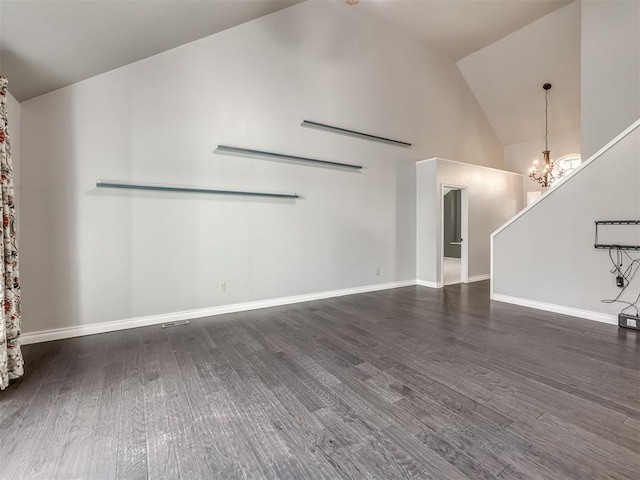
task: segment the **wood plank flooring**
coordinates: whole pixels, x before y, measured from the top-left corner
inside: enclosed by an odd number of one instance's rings
[[[151,327],[26,346],[27,374],[0,394],[0,479],[396,479],[640,479],[640,334],[616,327],[489,301],[487,282],[436,289],[410,287],[196,320],[189,325],[167,329]]]

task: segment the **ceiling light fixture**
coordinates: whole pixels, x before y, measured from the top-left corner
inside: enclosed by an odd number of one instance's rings
[[[536,159],[529,171],[529,176],[533,181],[537,181],[544,188],[548,188],[555,181],[563,176],[564,170],[558,165],[556,165],[550,157],[550,151],[548,148],[548,94],[552,86],[550,83],[546,83],[542,86],[545,91],[545,149],[543,152],[543,162],[542,171],[538,173],[538,162]]]
[[[346,0],[346,3],[349,5],[355,5],[359,3],[359,0]]]

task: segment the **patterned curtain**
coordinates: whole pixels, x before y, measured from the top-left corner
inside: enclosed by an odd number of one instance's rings
[[[0,384],[0,390],[7,387],[10,379],[14,379],[23,375],[23,360],[20,348],[20,294],[18,264],[18,254],[15,227],[15,214],[13,176],[10,145],[8,130],[7,105],[7,81],[6,77],[0,77],[0,201],[2,213],[2,222],[0,226],[2,242],[0,249]]]

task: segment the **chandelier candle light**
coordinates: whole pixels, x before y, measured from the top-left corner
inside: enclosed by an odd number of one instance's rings
[[[529,177],[533,180],[538,182],[544,188],[548,188],[555,181],[563,176],[564,171],[560,166],[556,165],[550,157],[550,151],[548,147],[548,94],[552,86],[550,83],[546,83],[542,86],[545,91],[545,149],[543,152],[543,164],[541,173],[538,170],[538,162],[536,159],[529,171]]]

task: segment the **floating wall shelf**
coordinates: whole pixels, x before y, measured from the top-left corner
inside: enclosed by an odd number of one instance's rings
[[[198,193],[244,196],[254,196],[278,198],[290,198],[294,199],[300,196],[296,193],[276,193],[266,192],[244,191],[228,190],[200,187],[159,184],[141,183],[113,180],[97,180],[96,186],[102,188],[134,189],[139,190],[164,191]]]
[[[357,137],[369,140],[392,144],[394,145],[406,147],[412,147],[411,143],[401,141],[365,133],[343,128],[321,123],[308,120],[303,120],[300,126],[320,129],[329,131],[336,133]]]
[[[355,169],[362,169],[362,165],[349,164],[337,162],[321,160],[298,156],[271,152],[224,145],[219,144],[215,150],[226,153],[257,156],[274,159],[281,159],[298,162],[303,162],[327,166],[336,167]]]

